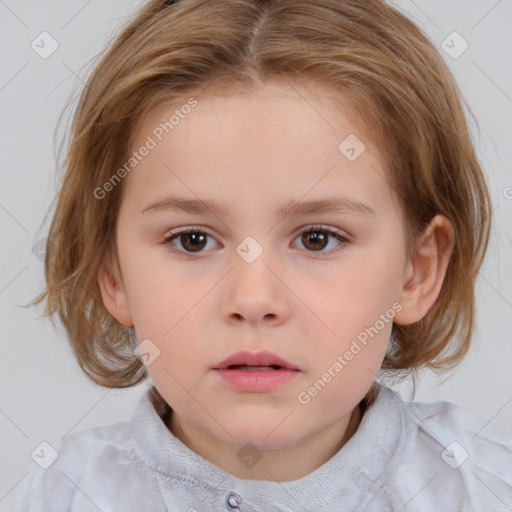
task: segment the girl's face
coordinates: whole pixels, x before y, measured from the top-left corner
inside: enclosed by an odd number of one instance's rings
[[[137,151],[137,163],[126,177],[117,228],[118,253],[121,276],[116,317],[127,325],[134,325],[153,382],[174,411],[171,428],[193,447],[195,438],[237,448],[250,443],[261,450],[286,448],[331,434],[339,441],[352,411],[374,382],[388,346],[394,314],[401,310],[400,297],[408,266],[401,213],[394,193],[387,182],[383,156],[365,133],[354,125],[334,102],[283,86],[266,86],[253,95],[222,97],[210,94],[179,106],[152,113],[138,129],[130,151]],[[243,350],[255,354],[267,350],[291,364],[296,371],[259,370],[216,371],[222,361]],[[221,375],[240,375],[238,386]]]

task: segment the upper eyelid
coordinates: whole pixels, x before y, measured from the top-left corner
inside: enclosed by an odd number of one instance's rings
[[[307,224],[293,231],[295,233],[299,233],[311,231],[316,229],[321,230],[328,231],[332,233],[337,234],[345,238],[349,238],[349,234],[337,228],[332,227],[324,224]],[[200,226],[191,225],[173,229],[166,232],[165,238],[169,238],[171,236],[191,232],[202,232],[206,234],[215,238],[215,236],[209,232],[208,228]]]

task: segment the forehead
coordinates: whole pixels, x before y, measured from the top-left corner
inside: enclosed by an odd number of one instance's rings
[[[279,80],[249,87],[232,85],[225,79],[220,79],[187,93],[172,97],[168,102],[158,104],[142,114],[132,134],[131,141],[133,145],[137,139],[151,132],[161,122],[169,121],[172,113],[176,113],[180,119],[175,117],[173,131],[177,128],[177,124],[191,124],[182,122],[187,119],[197,120],[204,124],[214,116],[227,119],[234,113],[243,111],[247,113],[258,111],[265,106],[277,112],[285,113],[282,123],[295,114],[303,120],[308,117],[314,128],[319,123],[325,129],[338,130],[341,116],[349,125],[360,133],[364,133],[366,138],[379,145],[378,132],[374,128],[379,116],[371,102],[361,97],[357,99],[347,90],[338,89],[328,84],[309,82],[295,82]],[[251,124],[268,125],[271,119],[261,116],[259,123],[255,116],[251,116]],[[188,106],[192,99],[196,102],[191,110]],[[238,116],[241,123],[243,116]],[[182,115],[181,110],[187,111]]]
[[[197,95],[184,96],[178,100],[147,113],[140,122],[133,136],[130,151],[138,151],[150,138],[155,146],[127,178],[128,194],[140,204],[146,203],[165,192],[202,198],[214,195],[224,203],[235,203],[234,193],[248,201],[284,202],[307,195],[309,199],[319,198],[337,189],[371,201],[375,204],[382,203],[390,192],[386,187],[386,164],[382,153],[373,136],[358,118],[354,105],[330,88],[307,87],[280,83],[234,94],[220,88],[207,88]],[[215,194],[210,193],[214,182]]]

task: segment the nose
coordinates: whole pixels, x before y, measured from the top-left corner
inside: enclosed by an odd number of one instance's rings
[[[291,293],[286,286],[278,277],[280,273],[276,267],[275,261],[271,263],[264,253],[254,261],[249,263],[235,255],[234,268],[226,277],[227,281],[226,292],[222,306],[222,316],[227,322],[234,323],[247,322],[255,325],[260,324],[276,326],[286,322],[290,311],[289,297]]]

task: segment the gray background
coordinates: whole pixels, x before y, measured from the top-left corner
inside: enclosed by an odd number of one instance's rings
[[[39,230],[48,206],[56,191],[55,168],[57,144],[54,135],[60,113],[73,92],[79,91],[85,78],[89,61],[101,50],[107,39],[142,2],[134,0],[78,0],[58,1],[0,0],[2,53],[0,87],[0,100],[2,111],[0,213],[1,244],[0,305],[2,356],[0,363],[0,500],[21,480],[31,460],[30,453],[43,441],[51,441],[70,432],[129,419],[137,399],[148,386],[147,382],[129,390],[107,390],[94,385],[80,371],[62,333],[56,332],[49,321],[39,319],[36,308],[23,308],[43,287],[43,263],[31,249],[46,233],[48,223]],[[453,71],[479,123],[479,132],[475,131],[475,141],[488,178],[496,220],[488,255],[477,284],[477,326],[472,347],[464,363],[442,379],[428,373],[419,383],[415,397],[419,401],[449,400],[458,403],[482,418],[482,428],[490,420],[512,433],[512,257],[512,203],[511,146],[512,88],[511,45],[512,0],[450,0],[401,0],[395,3],[429,34]],[[59,47],[48,59],[42,59],[31,47],[32,40],[45,30],[58,41]],[[441,42],[455,30],[469,43],[469,49],[454,60],[441,49]],[[410,385],[395,387],[407,401],[412,398]],[[60,141],[65,131],[64,121],[56,140]]]

